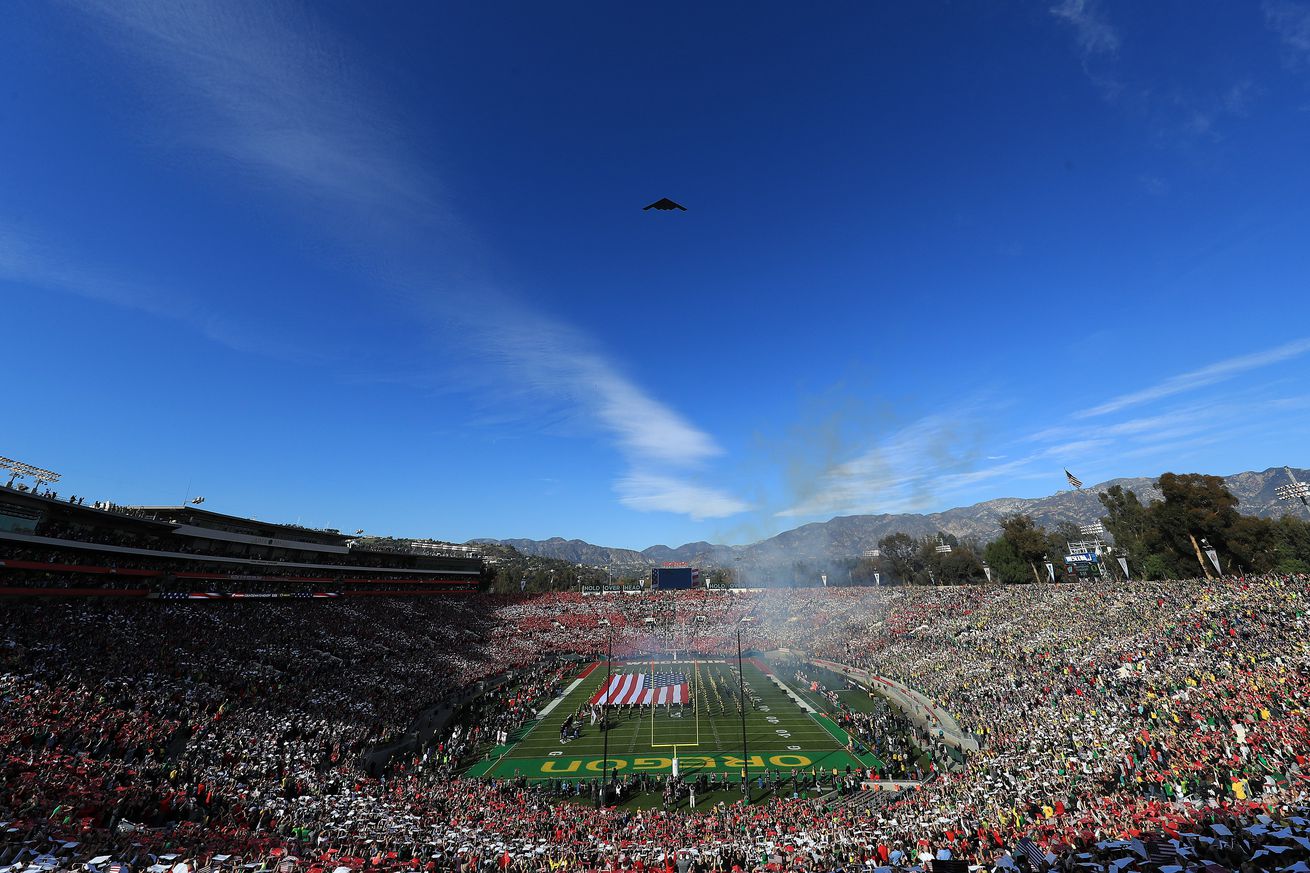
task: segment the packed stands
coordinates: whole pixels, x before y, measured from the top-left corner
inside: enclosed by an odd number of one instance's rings
[[[27,864],[48,851],[59,869],[106,854],[119,862],[231,868],[246,864],[305,871],[505,868],[635,869],[667,865],[712,869],[906,868],[945,854],[988,867],[1057,867],[1128,871],[1180,869],[1291,869],[1307,857],[1305,834],[1308,670],[1304,576],[1270,576],[1102,586],[1090,584],[938,589],[838,589],[726,594],[681,591],[648,598],[557,593],[538,597],[376,598],[297,602],[171,603],[107,599],[10,600],[0,617],[0,746],[6,863]],[[940,702],[981,744],[960,766],[933,765],[916,790],[845,795],[783,790],[757,805],[644,811],[594,807],[595,781],[553,784],[471,779],[458,775],[501,732],[511,729],[554,695],[570,656],[593,657],[603,644],[601,618],[614,629],[617,647],[640,652],[648,616],[704,652],[722,645],[748,613],[752,649],[788,648],[800,671],[810,655],[865,668],[907,684]],[[434,732],[422,713],[480,681],[496,689]],[[378,779],[360,765],[364,752],[400,737],[417,737]]]

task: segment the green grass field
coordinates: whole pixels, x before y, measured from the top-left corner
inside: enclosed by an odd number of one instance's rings
[[[724,774],[738,780],[743,766],[741,717],[731,690],[736,689],[735,662],[701,661],[656,664],[655,671],[680,671],[688,677],[697,703],[680,708],[650,707],[612,707],[608,747],[610,771],[620,775],[638,772],[670,774],[676,749],[682,776],[704,772]],[[747,704],[745,719],[751,777],[769,770],[784,772],[818,770],[827,771],[876,763],[871,755],[861,759],[845,750],[846,734],[821,712],[806,713],[771,681],[756,664],[747,661],[743,676],[760,703],[758,710]],[[602,662],[565,695],[548,714],[520,730],[508,745],[491,750],[490,757],[469,770],[472,776],[547,778],[599,778],[604,766],[603,732],[584,718],[581,737],[561,744],[559,730],[569,715],[588,702],[606,681],[606,669]],[[623,663],[615,662],[613,672],[646,672],[650,666],[644,662]]]

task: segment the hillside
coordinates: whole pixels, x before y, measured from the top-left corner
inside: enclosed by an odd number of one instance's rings
[[[1161,496],[1153,478],[1140,477],[1110,480],[1078,491],[1066,490],[1041,498],[1001,498],[930,514],[915,513],[844,516],[805,525],[746,546],[729,546],[698,542],[674,548],[659,544],[640,551],[597,546],[580,540],[481,539],[470,542],[510,544],[524,554],[592,565],[631,568],[657,566],[667,562],[684,562],[704,567],[728,566],[737,561],[755,565],[807,560],[831,560],[858,555],[891,533],[902,532],[917,537],[941,532],[986,541],[997,536],[1000,518],[1017,513],[1029,514],[1041,526],[1052,528],[1065,521],[1083,525],[1098,519],[1103,514],[1096,493],[1116,484],[1133,491],[1146,503]],[[1243,472],[1224,477],[1225,484],[1239,500],[1241,513],[1275,518],[1294,509],[1276,498],[1275,487],[1288,482],[1283,466],[1256,472]],[[1302,482],[1310,478],[1310,469],[1292,468]]]

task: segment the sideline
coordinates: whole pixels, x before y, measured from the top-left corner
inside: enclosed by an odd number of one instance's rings
[[[590,672],[590,668],[585,673],[574,680],[565,688],[563,692],[540,710],[536,715],[536,720],[539,721],[547,716],[551,713],[571,694],[579,687]]]
[[[520,727],[517,739],[500,746],[493,747],[485,758],[467,769],[464,775],[475,777],[484,776],[493,771],[512,751],[532,734],[543,719],[580,686],[585,679],[598,667],[600,662],[593,662],[578,674],[576,678],[567,686],[563,693],[549,703],[530,720]]]
[[[975,752],[980,749],[976,738],[966,734],[946,710],[922,694],[895,680],[874,674],[869,671],[821,658],[808,657],[803,659],[811,663],[860,682],[869,690],[874,690],[894,700],[912,720],[924,727],[940,739],[962,751]]]

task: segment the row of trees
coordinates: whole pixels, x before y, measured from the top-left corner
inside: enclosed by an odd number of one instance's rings
[[[971,539],[961,539],[946,533],[915,539],[903,533],[895,533],[881,539],[878,544],[879,558],[861,558],[851,571],[851,583],[860,585],[887,584],[962,584],[980,580],[984,575],[981,545]]]
[[[1218,476],[1165,473],[1158,481],[1162,497],[1144,504],[1134,492],[1116,485],[1099,495],[1106,514],[1101,520],[1111,540],[1112,552],[1103,556],[1105,573],[1115,579],[1124,576],[1116,558],[1126,558],[1131,577],[1153,579],[1182,578],[1216,574],[1205,550],[1214,549],[1223,573],[1262,572],[1310,573],[1310,522],[1290,515],[1275,520],[1238,513],[1238,501]],[[1050,530],[1038,524],[1029,516],[1020,514],[1002,518],[1000,536],[984,545],[944,533],[916,539],[899,532],[879,540],[880,557],[855,560],[850,569],[850,582],[857,585],[890,584],[957,584],[982,581],[989,570],[992,581],[1013,584],[1048,581],[1048,562],[1057,581],[1066,577],[1065,557],[1069,543],[1088,539],[1075,523],[1063,522]]]
[[[1101,520],[1113,543],[1113,558],[1105,562],[1110,575],[1122,575],[1116,559],[1126,557],[1132,577],[1158,579],[1210,576],[1217,572],[1206,553],[1207,547],[1215,551],[1223,573],[1263,572],[1310,573],[1310,523],[1289,515],[1277,520],[1238,513],[1238,501],[1218,476],[1166,473],[1158,479],[1162,497],[1144,504],[1134,492],[1115,485],[1099,496],[1107,514]],[[1003,519],[1001,536],[987,545],[984,555],[997,582],[1045,581],[1045,558],[1049,555],[1058,578],[1062,573],[1066,542],[1083,539],[1075,525],[1064,524],[1050,533],[1023,514]]]
[[[1238,502],[1218,476],[1166,473],[1158,480],[1163,499],[1143,504],[1135,493],[1114,485],[1100,496],[1107,513],[1102,522],[1114,539],[1116,552],[1125,556],[1141,575],[1151,578],[1175,578],[1213,572],[1200,546],[1204,539],[1217,551],[1224,572],[1261,572],[1310,573],[1310,523],[1290,515],[1277,520],[1241,514],[1237,511]]]

